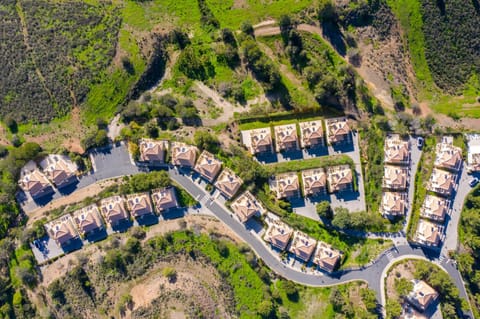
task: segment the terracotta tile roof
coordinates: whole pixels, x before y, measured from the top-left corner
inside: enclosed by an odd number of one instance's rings
[[[316,145],[324,145],[324,139],[323,141],[324,135],[323,128],[321,119],[316,121],[312,121],[304,122],[299,123],[301,135],[301,147],[308,147]]]
[[[29,192],[32,197],[42,196],[47,190],[51,189],[51,185],[46,177],[37,169],[33,170],[34,171],[27,172],[22,176],[20,181],[20,185],[24,191]]]
[[[255,155],[255,154],[265,152],[271,152],[272,150],[272,141],[271,132],[270,128],[264,128],[260,129],[250,130],[251,153]]]
[[[158,212],[160,212],[173,208],[178,207],[178,205],[175,193],[175,188],[173,187],[166,187],[168,188],[157,189],[152,191],[152,199]]]
[[[175,165],[193,167],[195,163],[197,150],[199,150],[194,146],[188,145],[183,143],[175,142],[172,145],[172,163]]]
[[[305,170],[301,172],[303,181],[303,189],[304,195],[315,195],[326,191],[327,183],[327,179],[325,171],[323,168],[315,168],[317,169]]]
[[[232,198],[237,192],[240,188],[243,183],[242,179],[235,174],[231,169],[225,168],[221,173],[217,179],[215,183],[215,187],[221,191],[228,199]]]
[[[443,198],[431,195],[427,195],[425,199],[421,208],[421,216],[431,219],[436,221],[443,222],[446,214],[448,210],[449,204],[447,200]]]
[[[153,214],[153,208],[150,197],[148,191],[143,193],[139,193],[135,194],[127,195],[127,201],[126,199],[128,210],[130,211],[131,215],[137,218],[141,216],[149,214]]]
[[[415,235],[415,241],[422,244],[429,246],[438,246],[442,236],[442,230],[440,226],[434,223],[421,219],[420,218]]]
[[[450,169],[456,171],[459,169],[462,162],[462,152],[461,148],[452,145],[447,143],[438,143],[436,146],[436,158],[434,164],[437,167],[441,168]]]
[[[212,182],[219,173],[223,163],[219,160],[212,154],[206,151],[203,151],[200,156],[194,168],[195,171],[197,172],[209,181]]]
[[[289,226],[279,220],[269,220],[267,230],[264,238],[266,242],[268,242],[275,247],[283,251],[287,246],[293,233],[293,229]]]
[[[299,196],[300,187],[299,185],[298,176],[296,172],[287,173],[279,174],[275,177],[276,186],[275,190],[278,198],[286,198],[290,197]]]
[[[407,188],[407,182],[408,172],[407,168],[399,167],[398,166],[385,165],[384,170],[383,187],[394,190],[403,190]]]
[[[407,193],[389,192],[388,191],[383,193],[381,205],[380,209],[383,215],[392,216],[403,216],[405,213],[405,201],[407,197]]]
[[[348,122],[346,118],[335,118],[333,119],[327,119],[326,122],[327,140],[329,144],[333,144],[344,141],[348,136],[351,132]]]
[[[327,168],[327,179],[329,187],[329,192],[335,192],[340,191],[346,188],[351,187],[353,180],[352,170],[349,165],[338,165],[336,166],[332,166]]]
[[[165,153],[168,148],[168,141],[158,141],[150,139],[141,139],[139,143],[140,157],[140,161],[153,162],[164,163],[165,157]]]
[[[108,198],[107,198],[100,201],[100,210],[104,218],[109,224],[114,225],[118,224],[122,220],[128,219],[128,214],[124,206],[125,201],[123,197],[119,196],[113,196]]]
[[[402,140],[398,134],[394,134],[386,138],[385,142],[384,151],[385,151],[384,158],[385,163],[396,164],[408,164],[410,156],[409,142]]]
[[[444,195],[449,196],[453,189],[455,182],[455,177],[452,173],[434,168],[431,175],[427,189],[430,191],[438,193]]]
[[[72,221],[72,217],[67,214],[45,225],[46,230],[50,237],[54,239],[59,245],[63,245],[74,239],[78,238],[78,235],[74,228]]]
[[[93,204],[73,212],[73,219],[78,229],[81,234],[85,234],[103,227],[103,224],[100,217],[100,213],[97,205]]]
[[[431,287],[425,282],[420,280],[412,280],[413,284],[414,284],[413,289],[410,293],[407,298],[409,302],[410,302],[415,306],[419,307],[422,311],[426,310],[431,303],[438,298],[439,294]]]
[[[319,241],[314,255],[313,262],[319,266],[320,268],[325,270],[329,272],[332,272],[340,261],[342,255],[340,251],[334,249],[329,245],[323,242]]]
[[[231,205],[232,210],[240,220],[241,222],[245,222],[249,219],[255,215],[261,215],[264,211],[263,207],[258,201],[250,192],[246,191],[246,192],[240,195]]]
[[[298,142],[296,124],[289,124],[287,125],[275,126],[274,129],[275,134],[276,150],[278,151],[289,150],[298,148],[297,142]]]
[[[72,162],[68,156],[61,155],[57,154],[50,154],[43,159],[40,163],[40,165],[46,175],[57,187],[61,187],[70,183],[75,180],[74,178],[78,169],[76,165]]]
[[[298,258],[306,262],[308,262],[315,249],[317,242],[316,240],[303,233],[299,231],[295,231],[293,235],[293,239],[289,249],[290,252],[294,254]]]

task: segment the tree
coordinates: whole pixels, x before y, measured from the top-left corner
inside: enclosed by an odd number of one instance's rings
[[[399,278],[401,279],[395,279],[394,285],[395,289],[395,290],[399,296],[404,297],[408,295],[413,289],[413,283],[410,281],[404,278]]]
[[[334,3],[330,0],[321,0],[319,1],[318,10],[318,18],[320,22],[336,22],[337,17],[336,10]]]
[[[388,301],[387,299],[386,309],[387,315],[387,319],[397,319],[401,316],[402,312],[402,307],[399,302],[395,300],[389,299]]]
[[[334,216],[332,220],[332,225],[339,228],[346,229],[351,228],[352,223],[351,222],[351,215],[347,208],[341,207],[336,207]]]
[[[346,301],[343,295],[342,294],[338,289],[339,288],[333,287],[329,297],[329,301],[332,305],[334,310],[337,312],[342,312],[343,309],[346,303]]]
[[[148,136],[152,138],[156,138],[159,136],[159,132],[158,127],[155,122],[149,121],[145,126],[145,130]]]
[[[324,218],[331,219],[333,216],[332,210],[330,204],[330,202],[326,201],[322,201],[316,205],[316,210],[319,217]]]
[[[269,318],[271,315],[274,309],[273,302],[272,304],[271,300],[263,300],[258,306],[258,314],[263,318]]]
[[[219,143],[220,145],[218,138],[207,131],[205,130],[197,130],[194,135],[194,141],[196,146],[201,150],[206,150],[214,154],[218,153],[219,149]]]
[[[297,286],[291,281],[287,280],[286,281],[282,281],[282,286],[289,300],[294,301],[298,301],[299,297],[299,294]]]
[[[14,134],[18,132],[18,127],[17,123],[13,117],[11,115],[7,115],[4,119],[5,126],[10,130],[10,132]]]
[[[293,27],[293,23],[291,17],[288,15],[282,15],[280,18],[278,23],[282,34],[288,33],[292,28]]]
[[[174,268],[170,267],[165,267],[162,272],[162,273],[170,282],[174,282],[176,280],[177,276],[177,272]]]
[[[241,26],[241,31],[245,34],[251,36],[255,35],[254,34],[254,30],[253,27],[251,23],[247,21],[244,21]]]
[[[361,288],[360,294],[362,298],[362,300],[366,307],[368,311],[372,313],[376,311],[377,307],[377,302],[375,292],[372,290],[367,288],[363,288],[362,290]]]

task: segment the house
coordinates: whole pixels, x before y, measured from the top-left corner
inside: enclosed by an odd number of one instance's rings
[[[293,234],[293,229],[289,226],[278,219],[273,219],[269,218],[267,222],[268,227],[265,233],[264,240],[269,243],[274,247],[281,251],[285,250]]]
[[[441,170],[434,168],[431,175],[427,188],[427,190],[431,191],[444,196],[450,196],[454,188],[455,184],[455,175],[449,172]]]
[[[408,165],[410,160],[410,151],[409,142],[402,139],[399,134],[393,134],[386,137],[384,148],[384,162],[389,164],[400,165]]]
[[[302,149],[303,148],[318,147],[325,146],[323,126],[321,119],[316,121],[311,121],[303,122],[299,123],[301,136],[300,141]]]
[[[203,151],[200,156],[194,168],[194,170],[200,174],[204,178],[210,182],[212,182],[220,172],[223,163],[219,160],[212,154],[206,151]]]
[[[264,153],[273,152],[272,138],[271,133],[271,128],[263,128],[261,129],[255,129],[250,131],[250,151],[253,156],[260,153]]]
[[[225,168],[221,173],[217,179],[214,185],[226,198],[231,199],[237,192],[240,188],[243,183],[242,179],[235,174],[231,169]]]
[[[72,221],[72,218],[70,214],[67,214],[45,225],[46,230],[50,238],[54,239],[56,243],[60,246],[66,246],[70,244],[79,238],[79,236],[75,229],[74,225]]]
[[[42,197],[53,192],[53,189],[47,178],[42,174],[33,161],[29,161],[22,169],[20,173],[20,177],[19,184],[22,189],[30,194],[33,199],[37,199]]]
[[[315,168],[317,169],[305,170],[301,172],[303,183],[303,195],[308,196],[312,195],[314,196],[318,195],[325,194],[327,190],[327,177],[324,168]]]
[[[298,179],[298,174],[295,172],[290,172],[288,173],[278,174],[275,178],[275,191],[277,195],[277,198],[285,198],[300,197],[300,187]]]
[[[45,157],[40,163],[40,165],[47,178],[50,179],[57,188],[61,188],[71,184],[78,180],[76,175],[78,168],[70,159],[68,156],[61,155],[57,154],[52,154]]]
[[[140,158],[139,159],[143,162],[147,162],[151,164],[161,164],[165,163],[165,155],[168,148],[168,141],[163,140],[159,141],[150,139],[141,139],[139,143]]]
[[[431,319],[431,317],[428,317],[424,315],[416,309],[409,304],[408,303],[404,303],[402,306],[402,313],[399,318],[400,319]]]
[[[168,210],[174,208],[178,207],[178,204],[175,192],[175,188],[173,187],[165,187],[167,188],[156,189],[152,191],[152,199],[158,213],[160,213]]]
[[[407,298],[408,302],[418,309],[423,312],[439,297],[439,294],[430,286],[425,282],[420,280],[412,280],[413,286],[413,290],[408,294]]]
[[[173,142],[171,147],[172,157],[172,161],[173,165],[182,166],[192,168],[195,164],[196,156],[198,149],[194,146],[183,143],[177,142]]]
[[[100,231],[104,229],[104,225],[101,219],[99,210],[96,204],[92,204],[76,211],[73,214],[73,220],[80,234],[85,237],[97,231]]]
[[[422,217],[430,219],[437,222],[443,223],[444,220],[449,208],[450,203],[447,199],[439,197],[432,195],[427,195],[420,210],[420,214]]]
[[[131,215],[135,218],[140,218],[150,214],[154,214],[152,203],[148,191],[143,193],[139,193],[128,195],[126,199],[127,207]]]
[[[442,239],[443,235],[443,227],[439,225],[426,220],[420,219],[417,228],[414,238],[414,241],[424,246],[431,247],[438,247]]]
[[[315,249],[317,242],[316,240],[303,233],[299,231],[294,231],[292,242],[289,248],[289,252],[293,254],[298,258],[307,263],[310,259]]]
[[[391,165],[385,165],[384,167],[383,188],[391,190],[401,191],[406,189],[407,185],[408,169],[404,167],[395,166]]]
[[[337,266],[338,265],[342,255],[340,251],[334,249],[329,245],[323,242],[319,241],[313,258],[313,263],[317,265],[320,268],[330,273],[334,271]]]
[[[449,143],[438,143],[436,146],[436,158],[434,164],[435,167],[453,171],[456,172],[459,170],[462,164],[462,149],[453,145]]]
[[[480,171],[480,134],[466,134],[467,144],[467,170],[470,172],[475,172]]]
[[[284,151],[290,151],[298,149],[298,145],[297,128],[295,124],[286,124],[288,125],[274,126],[276,152]]]
[[[399,192],[391,192],[387,191],[383,193],[381,204],[380,207],[380,211],[384,217],[390,218],[395,217],[400,217],[404,216],[405,212],[407,194]]]
[[[330,193],[339,192],[352,189],[353,177],[352,171],[349,165],[338,165],[336,166],[332,166],[327,168],[327,174],[328,188]]]
[[[122,197],[117,195],[107,198],[100,201],[100,210],[106,222],[110,224],[113,227],[118,226],[120,223],[129,219],[129,217],[124,205],[126,200]]]
[[[258,200],[248,191],[240,195],[236,200],[232,202],[231,207],[232,210],[242,223],[244,223],[254,216],[259,216],[265,212],[264,208],[262,206]]]
[[[334,118],[325,120],[326,124],[326,129],[327,141],[329,145],[333,145],[338,144],[347,143],[351,142],[351,130],[349,126],[346,118]]]

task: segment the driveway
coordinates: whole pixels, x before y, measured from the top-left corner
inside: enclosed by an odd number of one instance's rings
[[[417,137],[410,137],[410,162],[409,179],[408,190],[407,209],[405,219],[405,223],[403,229],[404,232],[406,232],[413,207],[413,202],[415,191],[415,178],[418,167],[419,162],[421,158],[422,152],[418,147],[417,142]]]

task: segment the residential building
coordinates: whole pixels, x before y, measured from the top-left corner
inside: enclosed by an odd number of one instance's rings
[[[405,215],[405,211],[406,205],[407,194],[403,192],[391,192],[387,191],[383,193],[380,209],[383,216],[389,218],[401,217]]]
[[[79,232],[82,236],[87,236],[95,232],[100,231],[104,229],[103,223],[101,219],[99,210],[96,204],[93,204],[82,208],[78,210],[73,213],[73,220]]]
[[[171,146],[172,157],[172,161],[173,165],[182,166],[192,168],[195,164],[196,157],[198,149],[194,146],[183,143],[177,142],[173,142]]]
[[[293,229],[289,226],[278,219],[268,219],[267,221],[268,227],[265,233],[264,240],[269,243],[274,247],[281,251],[285,250],[293,234]]]
[[[467,170],[471,172],[475,172],[480,171],[480,134],[466,134],[467,144]]]
[[[113,227],[118,226],[122,222],[128,220],[129,218],[128,214],[125,208],[125,199],[120,196],[116,195],[111,197],[106,198],[100,201],[100,210],[102,215],[107,223],[108,223]]]
[[[340,251],[332,248],[331,246],[323,242],[318,241],[316,250],[314,254],[313,261],[318,267],[330,273],[333,272],[339,263],[342,255]]]
[[[410,160],[410,151],[409,142],[402,139],[399,134],[393,134],[386,137],[384,151],[384,162],[389,164],[400,165],[408,165]]]
[[[194,168],[194,170],[200,174],[204,178],[210,182],[212,182],[220,172],[223,163],[219,160],[212,154],[206,151],[203,151],[200,156]]]
[[[41,173],[34,162],[31,161],[21,170],[19,184],[22,189],[30,194],[33,199],[37,199],[52,193],[53,189],[47,178]]]
[[[303,233],[299,231],[294,231],[292,242],[289,248],[289,252],[293,254],[298,258],[307,263],[310,259],[315,249],[317,242],[316,240]]]
[[[285,198],[300,197],[300,187],[298,179],[298,174],[295,172],[291,172],[287,173],[279,174],[275,177],[275,191],[278,199]]]
[[[170,209],[179,207],[176,196],[174,187],[165,187],[167,188],[156,189],[152,191],[152,199],[158,213],[161,213]]]
[[[326,129],[327,141],[329,145],[333,145],[338,144],[347,143],[351,142],[351,130],[349,126],[346,118],[334,118],[325,120],[326,124]]]
[[[46,230],[50,238],[54,239],[56,243],[60,246],[66,246],[70,244],[79,238],[79,236],[75,229],[74,225],[72,221],[72,218],[70,214],[67,214],[45,225]]]
[[[139,159],[143,162],[147,162],[151,164],[161,164],[165,163],[165,155],[168,149],[168,141],[163,140],[141,139],[139,143],[140,158]]]
[[[400,319],[433,319],[430,317],[428,317],[424,315],[408,303],[404,303],[402,306],[402,313],[399,318]]]
[[[273,152],[272,138],[271,134],[271,130],[268,126],[268,128],[256,129],[250,131],[250,151],[252,155],[257,155],[255,154]]]
[[[383,188],[391,190],[400,191],[407,189],[408,168],[390,165],[385,165],[384,167]]]
[[[416,280],[412,280],[413,286],[413,290],[408,294],[407,298],[408,302],[421,311],[425,311],[440,295],[430,286],[425,282],[421,280]]]
[[[433,247],[438,247],[442,239],[443,235],[443,226],[439,225],[426,220],[420,219],[418,223],[416,232],[414,237],[414,241],[424,246]]]
[[[262,215],[265,211],[260,202],[248,191],[246,191],[237,198],[237,199],[232,202],[231,207],[232,210],[242,223],[244,223],[254,216],[258,216]]]
[[[317,169],[305,170],[301,172],[303,183],[303,192],[304,196],[315,196],[327,193],[327,177],[324,168],[315,168]]]
[[[462,164],[462,149],[453,145],[449,143],[438,143],[436,146],[436,158],[434,164],[435,167],[453,171],[456,172],[459,170]]]
[[[455,185],[455,175],[449,172],[435,168],[434,168],[431,175],[427,188],[428,190],[444,196],[449,196],[451,195]]]
[[[243,183],[242,179],[235,174],[231,169],[225,168],[221,173],[217,179],[214,185],[227,199],[231,199],[237,192],[240,188]]]
[[[430,219],[437,222],[443,223],[446,215],[449,209],[450,201],[444,198],[432,195],[427,195],[420,210],[420,214],[422,217]]]
[[[329,191],[330,193],[339,192],[346,190],[352,190],[353,176],[352,171],[349,165],[338,165],[336,166],[332,166],[327,168],[327,179]]]
[[[152,203],[148,191],[143,193],[139,193],[128,195],[126,199],[127,207],[131,215],[135,218],[140,218],[147,215],[154,214]]]
[[[298,145],[297,128],[295,124],[288,124],[274,127],[275,139],[276,152],[298,150]]]
[[[57,154],[52,154],[45,157],[40,163],[41,168],[50,181],[52,181],[57,188],[61,188],[70,185],[78,180],[76,175],[78,168],[70,159],[68,156],[61,155]]]
[[[321,119],[316,121],[311,121],[303,122],[299,123],[301,137],[300,142],[302,148],[317,147],[325,146],[323,126]]]

